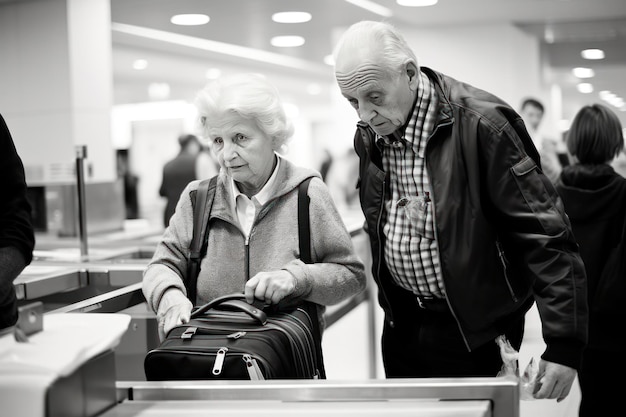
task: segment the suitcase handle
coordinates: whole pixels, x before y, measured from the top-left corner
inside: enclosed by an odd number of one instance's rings
[[[267,315],[262,309],[245,301],[245,294],[230,294],[215,299],[201,306],[191,314],[191,318],[196,318],[210,309],[220,306],[227,306],[243,312],[247,314],[264,326],[267,321]]]

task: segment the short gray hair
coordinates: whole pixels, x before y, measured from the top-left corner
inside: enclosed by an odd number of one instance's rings
[[[277,88],[262,75],[252,73],[224,76],[207,84],[196,96],[195,105],[197,109],[197,124],[200,134],[205,138],[209,136],[209,129],[208,120],[210,115],[225,112],[233,112],[245,119],[254,121],[260,130],[272,139],[272,145],[275,151],[279,151],[293,135],[293,126],[287,118]]]
[[[360,21],[350,26],[338,41],[333,53],[333,57],[336,63],[340,53],[346,47],[351,49],[364,43],[381,46],[383,53],[381,57],[387,67],[394,72],[402,68],[408,59],[412,59],[419,68],[417,59],[415,54],[404,38],[394,26],[385,22],[367,21]]]

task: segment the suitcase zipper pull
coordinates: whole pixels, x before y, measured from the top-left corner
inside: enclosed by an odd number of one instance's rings
[[[234,333],[233,333],[227,336],[227,338],[238,339],[244,336],[245,336],[246,332],[244,331],[239,331]]]
[[[218,350],[215,361],[214,366],[212,370],[213,375],[217,375],[216,376],[221,374],[226,354],[229,348],[223,347]]]
[[[191,339],[196,332],[197,331],[197,327],[189,327],[181,334],[180,338],[183,339]]]
[[[242,357],[246,365],[246,369],[248,373],[251,380],[265,380],[262,373],[256,360],[248,354],[244,354]]]

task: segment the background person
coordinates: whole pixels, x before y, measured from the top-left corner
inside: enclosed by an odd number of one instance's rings
[[[4,119],[0,114],[0,170],[2,198],[0,202],[0,330],[9,328],[17,322],[18,317],[16,296],[13,282],[31,261],[35,242],[34,232],[31,215],[31,206],[26,197],[27,188],[23,164],[17,152],[11,135]]]
[[[574,161],[573,165],[564,168],[556,187],[562,198],[585,264],[588,285],[589,321],[589,340],[583,354],[582,369],[578,372],[581,392],[580,416],[613,415],[622,405],[623,386],[614,383],[614,378],[626,375],[626,366],[622,358],[626,357],[626,334],[614,323],[623,323],[626,319],[626,305],[617,305],[618,299],[626,300],[626,283],[622,287],[622,295],[614,294],[615,299],[599,298],[597,292],[598,282],[611,250],[619,244],[626,219],[626,179],[616,173],[610,164],[625,147],[621,124],[616,114],[603,105],[595,104],[581,108],[575,117],[567,135],[567,148]],[[626,281],[626,275],[614,278]]]
[[[209,178],[216,174],[216,169],[212,172],[208,172],[204,169],[207,155],[202,155],[203,151],[202,145],[197,136],[190,134],[184,134],[179,136],[178,141],[180,146],[180,150],[177,156],[164,165],[162,177],[162,183],[158,194],[167,200],[163,218],[164,226],[167,227],[172,216],[181,193],[190,182],[197,179]],[[203,169],[201,173],[198,172],[199,158],[203,159]]]
[[[366,284],[363,264],[355,254],[351,238],[318,172],[296,166],[277,154],[291,137],[293,130],[286,118],[277,90],[262,75],[244,74],[223,78],[209,84],[198,95],[196,103],[203,136],[207,138],[221,165],[209,222],[208,251],[202,262],[197,284],[197,300],[188,300],[183,280],[187,267],[187,254],[192,236],[193,214],[190,194],[197,189],[199,181],[192,181],[180,196],[175,212],[144,274],[143,291],[148,303],[157,314],[161,338],[173,327],[189,320],[192,304],[200,305],[227,294],[243,292],[250,303],[257,298],[273,305],[284,299],[291,301],[308,300],[321,306],[334,304],[363,290]],[[297,202],[299,184],[312,176],[309,186],[312,264],[304,264],[299,257]]]
[[[559,157],[559,153],[563,153],[562,145],[555,140],[544,136],[540,130],[540,125],[544,117],[545,109],[542,103],[538,100],[534,98],[527,98],[522,101],[520,110],[520,114],[526,124],[527,129],[540,156],[542,172],[554,183],[557,179],[562,169],[562,165]]]
[[[342,94],[356,110],[360,119],[353,142],[360,158],[359,179],[360,200],[371,244],[374,277],[379,289],[379,301],[385,313],[382,343],[383,361],[387,377],[432,377],[495,376],[503,365],[494,339],[503,333],[518,351],[523,337],[525,314],[536,300],[541,318],[546,349],[540,362],[536,398],[566,398],[573,383],[587,336],[587,313],[584,269],[572,231],[554,187],[537,166],[538,155],[520,116],[511,107],[493,95],[428,68],[419,67],[415,54],[397,31],[389,24],[365,21],[352,25],[339,41],[334,53],[336,79]]]

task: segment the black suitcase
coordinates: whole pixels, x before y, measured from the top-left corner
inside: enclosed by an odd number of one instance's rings
[[[160,346],[148,352],[145,358],[144,367],[147,380],[204,380],[217,379],[240,380],[285,379],[313,379],[325,377],[321,355],[321,345],[314,335],[314,321],[318,317],[305,310],[316,307],[310,303],[304,304],[293,310],[267,312],[245,302],[243,294],[233,294],[216,299],[194,311],[190,322],[172,329]]]

